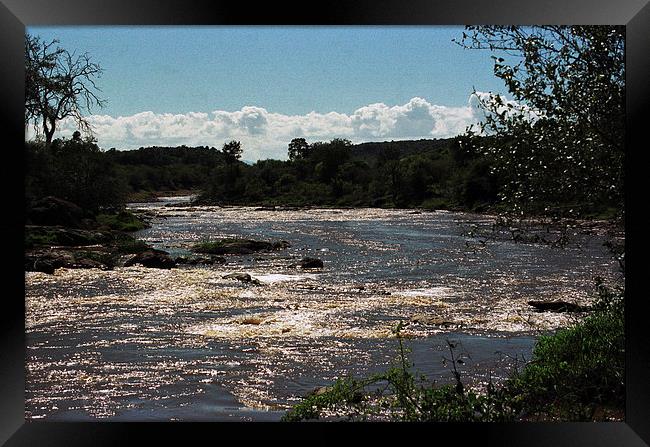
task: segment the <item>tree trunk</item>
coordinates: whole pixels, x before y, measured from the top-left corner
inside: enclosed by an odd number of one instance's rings
[[[43,123],[43,127],[46,140],[46,147],[49,147],[51,144],[53,136],[54,135],[56,122],[54,120],[50,120],[49,119],[50,123],[49,129],[47,123],[48,119],[44,118]]]

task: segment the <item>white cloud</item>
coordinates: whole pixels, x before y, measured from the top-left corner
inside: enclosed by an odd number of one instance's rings
[[[474,92],[469,99],[469,104],[477,121],[481,121],[486,114],[481,107],[481,103],[488,104],[500,99],[500,104],[495,102],[495,112],[498,114],[504,113],[508,117],[512,117],[521,116],[525,119],[536,121],[544,114],[538,110],[534,110],[528,105],[519,103],[514,100],[510,100],[503,95],[484,92]]]
[[[359,108],[349,115],[336,112],[323,113],[311,112],[304,115],[287,115],[270,112],[261,107],[247,106],[237,111],[192,112],[184,114],[158,114],[148,111],[129,116],[92,115],[88,117],[102,148],[134,149],[142,146],[161,145],[203,145],[219,147],[225,142],[234,139],[241,141],[244,149],[243,158],[249,160],[271,158],[286,159],[286,147],[292,138],[305,137],[309,142],[325,141],[335,138],[347,138],[354,142],[450,137],[463,133],[467,126],[480,120],[482,114],[477,108],[477,98],[470,97],[466,106],[450,107],[435,105],[422,98],[416,97],[404,104],[391,106],[381,103],[372,104]],[[77,129],[71,120],[60,123],[58,136],[69,136]]]

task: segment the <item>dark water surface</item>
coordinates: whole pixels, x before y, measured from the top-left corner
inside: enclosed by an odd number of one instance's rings
[[[487,217],[458,213],[371,209],[270,211],[247,208],[183,207],[167,202],[131,205],[154,213],[153,226],[137,236],[176,255],[187,255],[195,242],[233,236],[264,240],[286,240],[292,244],[288,250],[244,256],[229,256],[226,265],[184,266],[170,270],[129,267],[111,271],[58,269],[54,275],[26,272],[26,417],[65,420],[278,420],[288,407],[310,391],[347,374],[361,375],[381,371],[395,362],[398,344],[391,330],[400,321],[408,322],[415,316],[437,317],[442,324],[409,323],[403,331],[415,370],[440,383],[450,382],[453,377],[441,358],[449,353],[446,340],[458,341],[469,358],[461,370],[466,381],[479,386],[489,372],[497,380],[505,378],[515,365],[515,357],[529,359],[536,336],[570,322],[570,315],[534,312],[526,302],[531,299],[561,299],[586,304],[593,298],[593,276],[613,279],[617,270],[603,245],[602,235],[575,233],[575,244],[561,250],[538,244],[517,244],[505,241],[482,243],[466,235],[469,227],[491,223]],[[321,258],[326,266],[322,271],[302,271],[290,265],[305,256]],[[222,278],[231,272],[245,272],[260,280],[261,286]]]

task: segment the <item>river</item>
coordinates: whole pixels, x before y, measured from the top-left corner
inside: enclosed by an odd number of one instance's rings
[[[541,244],[521,244],[504,239],[480,242],[470,231],[491,225],[491,217],[464,213],[369,209],[311,209],[278,211],[241,207],[185,207],[188,198],[168,198],[155,203],[130,204],[131,208],[153,214],[152,227],[137,233],[137,237],[176,256],[190,254],[189,247],[196,242],[231,237],[290,242],[288,250],[227,257],[226,265],[183,265],[170,270],[130,267],[104,271],[96,269],[58,269],[53,275],[26,271],[26,418],[74,421],[93,420],[274,421],[309,392],[347,374],[358,376],[384,370],[395,362],[398,343],[392,330],[399,321],[407,323],[402,332],[414,370],[441,384],[453,379],[443,355],[449,357],[447,340],[459,342],[456,354],[466,354],[460,369],[464,382],[480,388],[489,374],[498,382],[530,358],[536,337],[571,322],[571,314],[535,312],[526,302],[531,299],[560,300],[588,304],[594,295],[594,275],[614,280],[618,271],[603,244],[602,231],[576,231],[569,246],[560,249]],[[323,270],[300,270],[290,265],[307,256],[324,260]],[[260,285],[222,278],[232,272],[248,272]],[[437,325],[411,321],[419,315],[440,319]]]

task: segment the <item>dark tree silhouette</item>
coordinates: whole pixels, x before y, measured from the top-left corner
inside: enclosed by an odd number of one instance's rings
[[[88,53],[77,55],[59,47],[57,39],[48,43],[35,36],[26,34],[25,47],[25,109],[25,125],[33,124],[36,133],[45,137],[46,146],[50,146],[59,121],[69,117],[73,118],[81,131],[92,133],[91,126],[83,115],[84,111],[90,112],[93,107],[102,107],[106,102],[97,96],[98,88],[94,81],[103,73],[101,67],[92,61]]]
[[[221,151],[224,155],[227,162],[232,163],[240,159],[243,151],[241,147],[241,142],[233,140],[224,144]]]
[[[288,154],[289,160],[293,161],[299,159],[305,159],[308,155],[310,150],[310,146],[304,138],[295,138],[291,140],[288,146]]]
[[[493,94],[477,95],[478,104],[485,112],[481,130],[494,138],[479,141],[475,149],[493,159],[495,172],[505,181],[502,196],[518,213],[525,212],[531,203],[547,203],[543,211],[561,214],[576,212],[578,207],[606,204],[623,210],[623,174],[625,110],[624,26],[469,26],[463,34],[460,44],[467,48],[493,52],[494,74],[502,80],[515,101],[506,101],[503,97]],[[567,204],[566,209],[554,207],[559,202]]]

